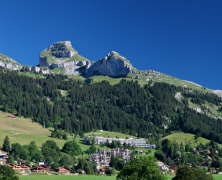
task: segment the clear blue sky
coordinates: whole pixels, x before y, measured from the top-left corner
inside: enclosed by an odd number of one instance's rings
[[[221,79],[222,75],[222,0],[207,1],[203,0],[157,0],[82,0],[5,0],[0,2],[0,52],[11,57],[23,65],[37,65],[39,54],[41,51],[57,41],[70,40],[74,48],[83,56],[93,61],[100,59],[111,51],[117,51],[123,56],[130,60],[134,67],[140,70],[152,69],[182,79],[192,81],[208,88],[213,89],[222,89]]]

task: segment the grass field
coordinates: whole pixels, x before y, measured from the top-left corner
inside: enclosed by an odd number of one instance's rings
[[[51,176],[45,175],[47,176],[42,175],[40,176],[19,176],[19,179],[22,180],[40,180],[38,179],[45,180],[72,180],[70,179],[79,180],[114,180],[117,178],[114,176],[95,176],[79,175],[80,176],[68,175],[65,176],[61,175],[55,176]],[[222,180],[222,175],[216,175],[218,174],[212,176],[215,178],[213,179],[218,180]],[[173,176],[169,176],[167,180],[172,180]]]
[[[173,142],[174,141],[175,141],[180,144],[182,142],[184,144],[190,142],[188,141],[192,142],[191,146],[194,147],[195,147],[199,144],[201,144],[199,143],[205,144],[210,142],[210,140],[200,137],[196,140],[195,137],[195,135],[189,133],[185,133],[177,131],[172,134],[163,138],[164,139],[168,139]]]
[[[91,135],[105,137],[115,138],[117,137],[121,139],[126,139],[126,137],[130,138],[131,137],[134,139],[138,138],[135,136],[128,135],[121,133],[106,131],[102,131],[96,130],[98,131],[87,133],[85,133],[85,136],[93,136]]]
[[[114,180],[117,178],[114,176],[97,176],[81,175],[76,176],[74,175],[61,175],[55,176],[57,175],[52,176],[46,175],[42,175],[40,176],[19,176],[19,180],[40,180],[38,179],[45,180],[72,180],[70,179],[79,180]]]
[[[30,71],[31,72],[18,72],[19,75],[23,75],[35,78],[46,78],[41,74],[34,74],[34,73]]]

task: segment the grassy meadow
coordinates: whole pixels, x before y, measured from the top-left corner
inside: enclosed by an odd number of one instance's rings
[[[192,142],[191,146],[194,147],[195,147],[199,144],[201,144],[199,143],[205,144],[210,142],[210,140],[200,137],[199,137],[196,141],[195,136],[194,134],[186,133],[177,131],[172,134],[163,138],[163,139],[167,139],[173,142],[174,141],[175,141],[180,144],[182,142],[184,144],[188,143],[189,141]]]
[[[92,176],[86,175],[80,175],[76,176],[72,175],[60,175],[56,176],[42,175],[39,175],[35,176],[19,176],[19,180],[40,180],[38,179],[45,180],[69,180],[73,179],[78,180],[114,180],[117,178],[114,176],[96,176],[90,175]],[[222,175],[215,174],[214,176],[213,174],[214,179],[217,180],[222,180]],[[166,180],[172,180],[173,178],[173,176],[168,176],[168,179]]]
[[[101,131],[97,130],[97,131],[86,133],[85,132],[85,136],[93,136],[91,135],[96,136],[106,137],[115,138],[117,137],[121,139],[126,139],[126,137],[130,138],[131,137],[134,139],[138,138],[135,136],[133,136],[121,133],[115,132],[105,131]]]

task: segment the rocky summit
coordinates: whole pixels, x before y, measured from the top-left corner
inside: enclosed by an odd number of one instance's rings
[[[70,74],[77,75],[81,70],[81,68],[79,67],[87,65],[91,62],[89,60],[78,54],[78,53],[72,46],[70,41],[61,41],[56,43],[55,43],[44,50],[40,53],[39,58],[39,65],[41,66],[45,66],[51,69],[60,68],[65,68],[65,73],[63,74]]]
[[[39,65],[47,67],[53,71],[57,73],[61,73],[61,70],[57,72],[56,68],[63,68],[65,69],[64,74],[73,75],[77,75],[80,73],[84,73],[86,78],[96,75],[102,75],[112,77],[123,77],[128,75],[131,71],[133,66],[130,63],[127,59],[116,52],[114,51],[111,52],[106,56],[95,62],[93,62],[89,60],[78,54],[78,53],[72,46],[70,41],[61,41],[56,43],[55,43],[44,50],[40,53],[39,58]]]
[[[126,58],[118,54],[117,52],[113,51],[106,56],[94,63],[90,63],[87,65],[86,66],[85,75],[86,73],[85,77],[90,77],[96,75],[102,75],[112,77],[123,77],[128,75],[131,71],[133,66],[131,64]]]

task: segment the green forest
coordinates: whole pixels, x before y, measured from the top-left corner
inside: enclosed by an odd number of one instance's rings
[[[201,104],[206,101],[221,107],[218,110],[222,110],[221,105],[222,99],[214,94],[202,92],[179,86],[163,83],[150,81],[142,88],[137,81],[130,81],[123,79],[117,84],[111,86],[108,81],[103,81],[99,83],[88,83],[81,80],[76,80],[64,75],[44,75],[44,78],[34,78],[23,75],[18,75],[18,72],[0,68],[0,107],[3,111],[27,118],[31,118],[34,121],[46,126],[64,130],[68,133],[73,133],[88,132],[99,129],[118,132],[144,138],[149,138],[150,142],[155,142],[161,138],[169,135],[172,131],[177,130],[197,135],[222,144],[222,121],[209,117],[204,113],[199,113],[188,107],[188,97],[193,102]],[[183,97],[180,101],[174,97],[177,92],[181,93]],[[61,92],[61,89],[66,93],[65,97]]]

